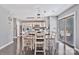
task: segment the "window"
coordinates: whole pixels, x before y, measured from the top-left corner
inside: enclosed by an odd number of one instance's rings
[[[67,18],[66,19],[65,24],[66,22],[65,26],[66,24],[66,31],[65,29],[66,35],[66,42],[71,45],[73,45],[74,39],[74,21],[73,23],[74,18],[75,17],[71,16]]]
[[[68,44],[73,46],[74,38],[74,15],[67,17],[60,20],[59,21],[59,40],[64,42]]]

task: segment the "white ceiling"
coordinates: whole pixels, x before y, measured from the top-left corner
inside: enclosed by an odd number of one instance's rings
[[[70,7],[74,5],[72,4],[3,4],[2,6],[11,12],[11,13],[14,17],[23,18],[23,19],[27,17],[35,17],[38,12],[38,9],[41,10],[39,12],[41,15],[42,16],[57,16],[58,15]],[[46,11],[46,13],[43,12]]]

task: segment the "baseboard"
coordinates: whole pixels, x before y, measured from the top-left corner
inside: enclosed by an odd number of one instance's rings
[[[8,46],[14,42],[12,41],[0,47],[0,50]]]

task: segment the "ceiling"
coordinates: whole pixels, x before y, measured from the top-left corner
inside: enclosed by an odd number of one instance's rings
[[[8,10],[9,10],[12,15],[12,16],[17,17],[22,19],[23,17],[23,19],[27,17],[34,17],[38,14],[36,13],[40,13],[41,16],[56,16],[63,12],[64,11],[74,5],[72,4],[2,4],[2,6]]]

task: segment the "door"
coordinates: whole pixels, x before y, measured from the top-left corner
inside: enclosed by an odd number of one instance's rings
[[[63,54],[68,55],[73,55],[74,53],[74,15],[70,15],[72,16],[69,16],[60,20],[59,21],[59,39],[61,43],[62,41],[62,44],[61,45],[63,46],[63,50],[59,53],[63,52]]]

